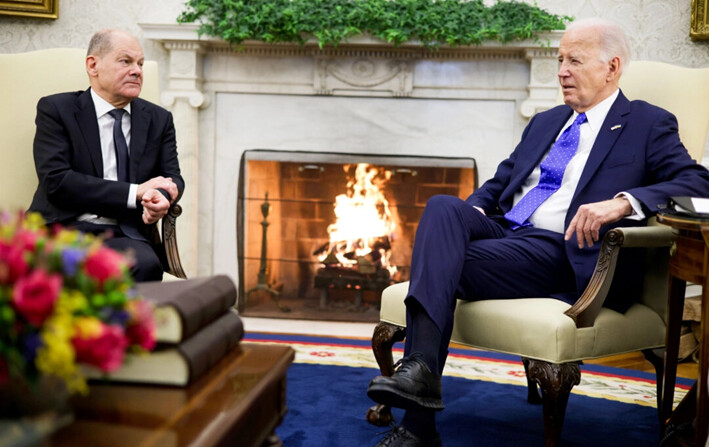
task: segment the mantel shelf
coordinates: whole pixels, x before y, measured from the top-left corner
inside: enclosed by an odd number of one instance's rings
[[[231,51],[238,52],[269,51],[277,52],[286,50],[290,53],[295,51],[301,54],[324,54],[343,53],[358,49],[377,53],[398,54],[398,57],[414,57],[419,59],[462,58],[504,59],[512,57],[527,58],[534,57],[533,53],[538,52],[544,53],[553,52],[555,57],[563,31],[557,31],[541,33],[538,40],[526,40],[503,43],[496,41],[488,41],[478,45],[459,46],[441,45],[436,49],[427,48],[417,41],[409,41],[397,46],[366,34],[351,37],[337,45],[330,45],[320,48],[315,38],[309,39],[303,44],[285,42],[273,43],[250,40],[231,46],[220,38],[198,35],[198,24],[165,24],[143,23],[141,27],[144,31],[145,37],[158,41],[171,48],[186,47],[190,45],[196,46],[202,51]]]

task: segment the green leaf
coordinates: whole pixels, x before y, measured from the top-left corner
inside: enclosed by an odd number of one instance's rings
[[[267,42],[291,42],[304,44],[308,35],[315,37],[319,46],[336,45],[352,36],[367,33],[396,45],[417,39],[425,46],[435,50],[441,42],[450,45],[477,45],[486,40],[508,42],[513,40],[536,39],[539,32],[564,29],[571,17],[551,14],[534,5],[516,1],[499,1],[488,8],[481,0],[226,0],[188,0],[185,9],[177,18],[178,23],[199,22],[199,34],[218,37],[236,46],[246,40],[259,40]]]

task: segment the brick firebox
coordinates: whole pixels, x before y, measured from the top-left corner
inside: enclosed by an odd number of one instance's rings
[[[408,280],[409,262],[416,228],[426,202],[432,195],[445,194],[466,198],[477,185],[476,164],[472,158],[369,155],[297,151],[249,150],[242,156],[237,208],[237,230],[240,295],[240,313],[251,316],[362,321],[377,320],[380,290],[385,284]],[[348,193],[347,181],[353,179],[355,167],[360,163],[367,163],[378,170],[377,178],[396,226],[390,238],[390,262],[397,270],[392,274],[367,270],[368,274],[358,273],[357,269],[341,269],[345,276],[361,278],[350,284],[331,267],[325,267],[315,253],[329,242],[328,226],[335,222],[334,203],[336,195]],[[323,287],[323,274],[341,279],[327,287]]]

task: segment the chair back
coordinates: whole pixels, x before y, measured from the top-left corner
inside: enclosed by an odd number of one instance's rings
[[[626,97],[631,100],[643,100],[667,110],[677,118],[681,140],[692,158],[698,161],[702,160],[709,131],[709,68],[688,68],[655,61],[632,61],[625,69],[620,80],[620,87]],[[665,318],[668,287],[668,270],[669,254],[666,247],[646,249],[644,287],[641,302],[656,311],[661,317]],[[563,95],[559,89],[558,103],[563,103]],[[654,217],[649,224],[656,225]]]
[[[655,61],[632,61],[621,76],[620,87],[629,99],[641,99],[665,109],[674,114],[678,121],[680,137],[692,158],[701,162],[709,129],[709,68],[688,68]],[[667,302],[669,253],[666,248],[646,248],[644,287],[642,302],[657,312],[661,317],[665,318]]]
[[[0,85],[4,86],[3,99],[0,104],[0,208],[8,211],[25,210],[29,207],[38,183],[33,156],[33,142],[35,130],[36,104],[41,97],[56,93],[88,89],[89,84],[85,66],[86,50],[75,48],[55,48],[24,53],[0,54]],[[159,102],[158,73],[157,61],[147,61],[144,65],[144,81],[141,97],[155,103]]]
[[[674,114],[678,121],[680,138],[694,160],[701,161],[709,131],[709,68],[688,68],[655,61],[632,61],[621,77],[620,87],[625,95],[630,99],[641,99],[665,109]]]

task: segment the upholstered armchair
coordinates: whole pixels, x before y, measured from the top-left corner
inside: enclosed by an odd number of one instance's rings
[[[620,228],[609,231],[604,238],[595,270],[587,289],[573,306],[549,297],[540,297],[509,300],[459,301],[456,308],[452,342],[476,348],[517,355],[522,358],[528,380],[528,402],[543,403],[544,428],[547,446],[559,446],[566,407],[571,389],[580,382],[580,363],[585,360],[641,350],[657,372],[658,409],[660,405],[663,371],[662,349],[665,343],[669,248],[674,235],[668,227],[652,224],[646,227]],[[638,61],[630,64],[621,80],[621,88],[630,99],[641,98],[667,109],[676,115],[679,121],[681,137],[694,159],[701,159],[709,126],[709,69],[687,69],[662,63]],[[392,344],[405,338],[406,321],[404,300],[408,289],[408,282],[387,287],[382,293],[380,319],[372,339],[374,353],[383,375],[393,375]],[[642,246],[646,251],[643,290],[638,290],[635,304],[624,314],[602,307],[614,275],[616,261],[621,250]],[[368,411],[367,418],[373,424],[386,426],[392,419],[390,408],[377,404]]]
[[[43,96],[66,91],[85,90],[89,84],[84,62],[86,50],[74,48],[56,48],[25,53],[9,54],[0,54],[0,83],[3,87],[3,94],[0,103],[0,207],[6,210],[24,210],[28,208],[38,184],[32,153],[37,102]],[[163,262],[165,270],[169,275],[181,278],[186,277],[180,261],[175,230],[176,219],[181,213],[181,206],[174,204],[167,215],[161,221],[161,229],[157,224],[152,227],[152,244]],[[144,67],[144,81],[141,97],[159,104],[158,71],[157,61],[146,61]]]

